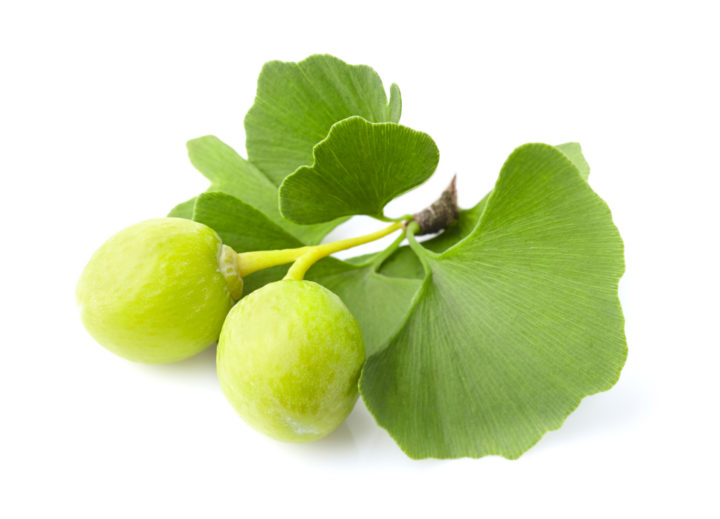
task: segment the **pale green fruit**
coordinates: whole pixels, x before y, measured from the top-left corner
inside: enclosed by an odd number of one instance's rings
[[[266,285],[241,300],[228,315],[222,330],[218,346],[217,364],[219,380],[226,396],[240,415],[249,425],[275,439],[292,442],[307,442],[326,436],[341,424],[351,411],[358,397],[357,381],[365,358],[364,344],[359,326],[347,308],[337,296],[322,286],[310,281],[283,280]]]
[[[233,262],[228,259],[234,252],[222,244],[217,234],[207,226],[189,220],[176,218],[163,218],[145,221],[120,231],[99,248],[86,266],[78,283],[76,295],[85,327],[97,342],[118,355],[134,361],[153,363],[166,363],[185,359],[200,352],[217,340],[225,317],[234,303],[233,295],[239,298],[238,287],[241,281],[232,271]]]

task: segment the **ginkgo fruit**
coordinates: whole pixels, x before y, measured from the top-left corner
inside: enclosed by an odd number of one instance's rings
[[[359,325],[339,297],[319,284],[304,280],[285,279],[264,286],[241,300],[230,312],[223,327],[218,345],[217,368],[221,386],[226,396],[241,417],[255,429],[275,439],[291,442],[308,442],[324,437],[338,427],[350,413],[358,397],[358,379],[365,357],[365,349]]]
[[[234,251],[222,243],[216,232],[202,224],[181,218],[159,218],[145,221],[124,229],[113,236],[96,251],[85,268],[78,283],[76,294],[83,324],[94,339],[109,350],[129,360],[150,363],[169,363],[193,356],[217,341],[225,317],[242,291],[242,279],[237,273]]]

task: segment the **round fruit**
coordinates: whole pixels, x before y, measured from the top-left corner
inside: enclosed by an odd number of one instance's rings
[[[233,251],[222,244],[218,235],[209,227],[189,220],[176,218],[163,218],[145,221],[120,231],[98,249],[85,268],[79,281],[76,294],[84,325],[97,342],[118,355],[134,361],[153,363],[164,363],[182,360],[198,353],[217,340],[225,317],[239,295],[238,286],[242,281],[234,273]]]
[[[366,355],[360,328],[348,309],[335,294],[318,284],[303,280],[283,280],[266,285],[243,299],[230,312],[223,327],[218,346],[217,368],[222,389],[234,408],[249,425],[275,439],[292,442],[307,442],[326,436],[341,424],[351,411],[358,397],[357,381]]]

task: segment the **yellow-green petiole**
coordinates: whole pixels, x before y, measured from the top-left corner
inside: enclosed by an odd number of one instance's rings
[[[303,253],[298,256],[294,263],[290,268],[284,279],[298,280],[302,280],[308,269],[315,263],[321,259],[334,253],[377,240],[405,227],[405,222],[397,222],[384,229],[365,235],[310,247],[305,247]]]

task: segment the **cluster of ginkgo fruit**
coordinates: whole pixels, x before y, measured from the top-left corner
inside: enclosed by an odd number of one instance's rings
[[[160,218],[142,222],[118,232],[96,251],[83,272],[76,291],[84,326],[97,342],[121,357],[142,363],[170,363],[191,357],[218,341],[217,370],[223,392],[247,424],[276,439],[294,442],[312,441],[328,435],[346,419],[358,398],[357,382],[366,356],[361,331],[354,317],[339,297],[321,285],[303,279],[307,270],[318,260],[330,254],[381,238],[404,227],[401,221],[375,233],[331,243],[284,250],[235,253],[209,226],[182,218]],[[293,262],[284,279],[270,283],[243,298],[243,278],[257,270]]]

